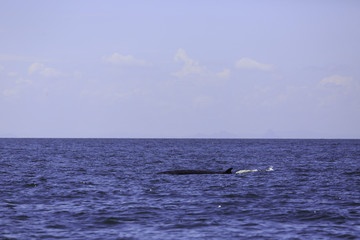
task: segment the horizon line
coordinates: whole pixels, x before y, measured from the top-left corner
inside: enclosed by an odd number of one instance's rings
[[[219,140],[360,140],[360,138],[347,138],[341,137],[337,138],[329,137],[317,137],[319,138],[311,137],[300,137],[302,138],[296,137],[8,137],[4,137],[0,136],[0,139],[120,139],[130,139],[128,140],[133,139],[133,140],[140,139],[138,140],[145,139],[143,140],[150,139],[159,140],[163,139],[176,140],[193,140],[191,139],[197,140],[195,139],[204,140],[212,140],[210,139]]]

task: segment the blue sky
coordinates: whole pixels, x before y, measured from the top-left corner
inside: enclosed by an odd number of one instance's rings
[[[229,137],[252,138],[270,137],[291,138],[360,138],[360,1],[341,1],[229,1],[36,1],[6,1],[0,1],[0,137]]]

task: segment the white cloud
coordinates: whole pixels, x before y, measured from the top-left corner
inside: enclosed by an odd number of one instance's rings
[[[46,77],[53,77],[60,76],[61,74],[60,72],[53,68],[45,68],[39,73],[42,75]]]
[[[180,48],[175,55],[174,60],[177,61],[183,61],[184,63],[184,65],[181,71],[176,72],[172,73],[172,75],[178,77],[183,77],[192,74],[202,74],[207,72],[206,67],[199,65],[199,63],[192,59],[188,57],[185,51],[186,50],[184,50]]]
[[[18,91],[17,89],[6,89],[2,91],[3,96],[8,97],[17,95]]]
[[[225,70],[216,74],[216,75],[221,78],[229,78],[230,76],[230,69],[223,69]]]
[[[8,72],[7,76],[8,75],[10,77],[14,77],[18,75],[18,73],[14,72]]]
[[[32,84],[33,82],[31,80],[20,78],[19,77],[16,81],[16,84]]]
[[[320,81],[319,86],[332,85],[342,86],[350,84],[352,80],[352,77],[346,77],[338,75],[332,75],[332,76],[324,78]]]
[[[45,67],[43,66],[45,65],[38,63],[33,63],[28,69],[28,73],[31,74],[35,73],[36,72]]]
[[[103,57],[103,61],[109,63],[118,65],[133,66],[146,66],[150,64],[144,60],[138,59],[134,57],[131,55],[122,55],[118,53],[115,53],[108,57]]]
[[[36,73],[41,75],[45,77],[57,77],[62,75],[62,73],[56,69],[47,67],[43,64],[37,62],[32,64],[31,64],[29,68],[28,69],[28,73],[31,74],[36,74]]]
[[[269,64],[267,64],[261,63],[249,58],[241,58],[240,60],[236,61],[235,66],[236,68],[243,69],[254,70],[269,71],[273,70],[273,66]]]
[[[80,96],[83,97],[97,97],[101,95],[101,92],[98,90],[94,90],[84,89],[80,92]]]
[[[6,97],[9,97],[16,96],[22,93],[22,90],[27,87],[27,86],[32,84],[32,81],[27,79],[24,79],[20,77],[18,77],[14,80],[16,81],[11,81],[16,83],[11,86],[8,87],[10,88],[4,89],[4,90],[0,92],[0,95],[2,95]],[[17,74],[16,75],[17,77]]]

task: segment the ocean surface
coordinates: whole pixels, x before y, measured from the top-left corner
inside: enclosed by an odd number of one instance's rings
[[[223,239],[360,239],[360,140],[287,140],[235,139],[0,139],[0,239]],[[224,171],[232,166],[234,174],[177,175],[156,174],[161,171],[185,169]],[[272,166],[273,171],[243,171],[241,175],[234,172],[242,170],[265,170]]]

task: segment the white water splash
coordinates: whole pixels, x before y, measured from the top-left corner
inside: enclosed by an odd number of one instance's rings
[[[243,169],[245,170],[240,170],[234,173],[239,174],[248,173],[252,172],[263,171],[274,171],[273,168],[273,166],[271,166],[265,170],[261,170],[255,169],[251,170]]]
[[[274,171],[273,166],[271,166],[267,169],[265,170],[267,171]]]
[[[240,170],[235,173],[237,174],[241,174],[246,173],[259,171],[256,169],[253,170]]]

